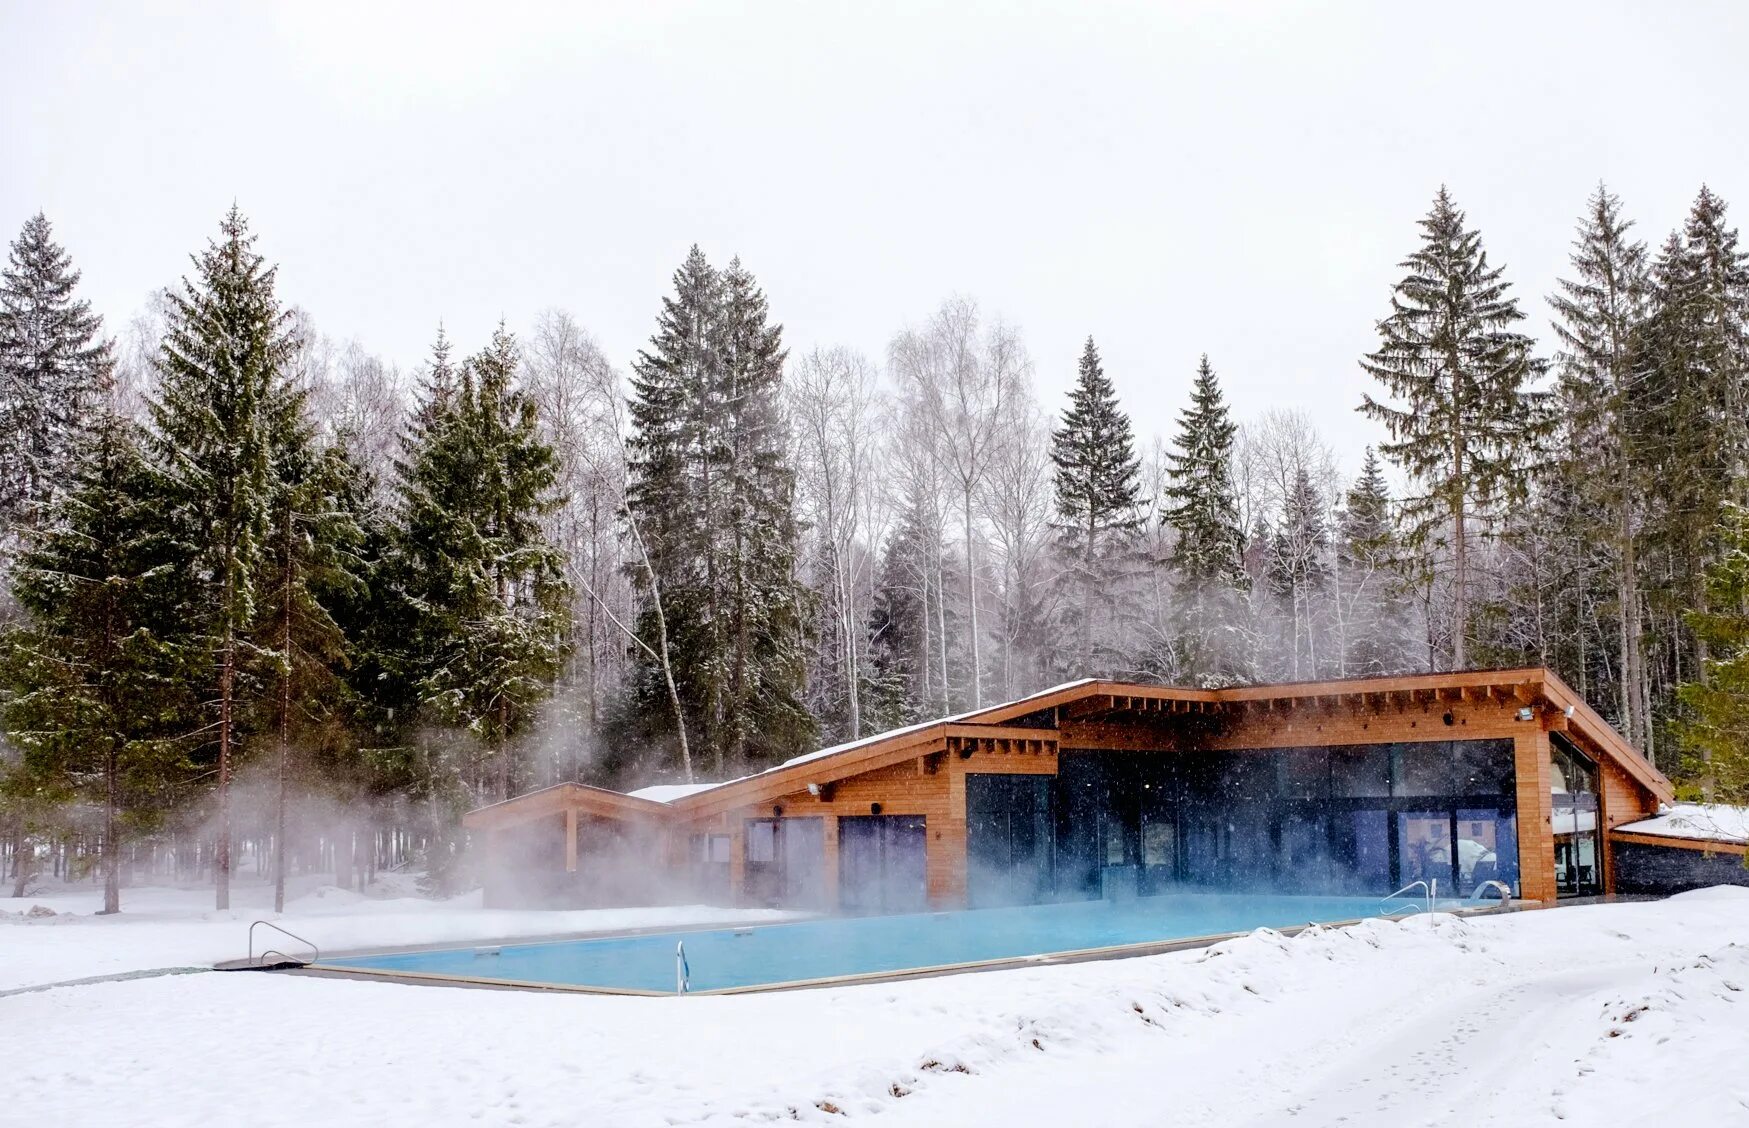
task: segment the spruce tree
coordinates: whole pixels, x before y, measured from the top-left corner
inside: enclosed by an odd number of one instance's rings
[[[1472,525],[1494,516],[1500,503],[1524,496],[1526,470],[1550,426],[1545,394],[1532,388],[1546,366],[1531,354],[1532,339],[1510,328],[1524,318],[1502,277],[1504,268],[1490,267],[1479,233],[1465,227],[1465,217],[1442,186],[1427,217],[1421,221],[1422,243],[1401,265],[1407,272],[1393,289],[1390,315],[1378,323],[1381,346],[1362,361],[1362,367],[1382,384],[1393,403],[1364,395],[1360,411],[1385,424],[1390,439],[1378,448],[1423,489],[1402,501],[1411,544],[1430,562],[1450,551],[1451,665],[1461,669],[1469,664]]]
[[[1167,458],[1166,506],[1161,518],[1175,536],[1166,562],[1174,580],[1173,614],[1179,675],[1205,685],[1228,682],[1249,677],[1248,631],[1240,594],[1249,586],[1242,561],[1244,547],[1232,466],[1237,429],[1230,416],[1206,353],[1200,360],[1189,407],[1180,415],[1178,430]]]
[[[513,738],[528,728],[562,665],[569,604],[560,555],[546,538],[541,518],[555,503],[556,455],[540,436],[534,403],[515,383],[520,358],[514,338],[501,325],[488,348],[465,362],[447,408],[425,404],[433,420],[410,453],[408,471],[399,485],[395,571],[417,617],[407,664],[416,671],[419,697],[442,721],[473,734],[486,750],[474,780],[476,795],[484,796],[488,774],[500,799],[514,793]]]
[[[1339,524],[1336,560],[1338,594],[1342,617],[1343,651],[1341,671],[1344,676],[1376,676],[1403,672],[1411,668],[1408,613],[1392,504],[1379,459],[1372,447],[1367,447],[1361,474],[1347,493]]]
[[[1286,675],[1296,680],[1317,676],[1327,655],[1323,653],[1324,618],[1331,578],[1329,558],[1330,540],[1323,499],[1306,469],[1300,468],[1284,502],[1280,522],[1268,539],[1268,555],[1265,575],[1270,592],[1288,619]]]
[[[1055,505],[1066,566],[1062,580],[1076,631],[1077,677],[1095,674],[1096,602],[1109,604],[1119,596],[1114,588],[1135,552],[1135,535],[1140,527],[1140,460],[1135,454],[1131,421],[1119,406],[1113,384],[1104,373],[1094,341],[1089,336],[1081,356],[1077,380],[1060,427],[1053,433],[1051,457],[1055,467]]]
[[[639,651],[633,691],[643,720],[651,725],[665,711],[666,677],[672,673],[683,716],[693,719],[716,772],[793,755],[812,741],[813,722],[802,703],[808,594],[795,575],[794,479],[780,398],[784,358],[780,327],[770,322],[765,296],[738,261],[718,273],[695,246],[674,276],[674,295],[664,298],[656,333],[633,365],[631,458],[627,513],[658,582],[652,586],[640,563],[631,572],[643,600],[637,634],[644,639],[666,638],[671,670],[661,669],[654,648]]]
[[[1693,769],[1700,777],[1704,801],[1749,805],[1749,510],[1733,503],[1725,505],[1715,536],[1717,555],[1704,576],[1707,592],[1704,608],[1689,612],[1687,624],[1706,644],[1706,665],[1678,688],[1684,714],[1674,726],[1678,741],[1691,758]]]
[[[51,224],[40,212],[27,221],[17,239],[11,243],[6,267],[0,271],[0,537],[29,519],[35,509],[48,503],[66,474],[84,417],[111,362],[110,344],[100,338],[101,320],[75,292],[81,277],[64,249],[53,241]]]
[[[722,274],[718,392],[708,398],[722,405],[716,430],[720,443],[717,455],[728,503],[723,610],[727,612],[727,754],[735,764],[746,764],[752,751],[763,761],[794,753],[812,741],[816,725],[802,702],[806,665],[810,594],[796,577],[795,475],[790,460],[789,430],[782,400],[785,359],[781,326],[771,322],[766,296],[737,257]]]
[[[927,544],[914,506],[907,506],[900,514],[899,525],[889,537],[878,566],[868,627],[870,684],[867,694],[872,727],[876,730],[894,728],[921,720],[930,704],[921,683],[929,672],[928,613],[925,590]]]
[[[108,374],[99,377],[97,414],[74,442],[66,474],[11,578],[27,619],[5,639],[4,666],[12,692],[4,712],[6,730],[22,753],[21,774],[38,795],[93,803],[103,810],[101,854],[105,913],[120,912],[120,849],[127,827],[147,829],[162,810],[162,799],[188,776],[178,719],[195,706],[191,666],[200,659],[178,643],[188,575],[176,567],[180,548],[167,535],[161,504],[167,485],[142,456],[137,431],[116,411]]]
[[[345,676],[352,647],[337,615],[362,603],[369,572],[363,553],[365,538],[361,517],[371,486],[367,473],[348,456],[342,435],[330,446],[319,446],[312,427],[298,418],[277,444],[271,527],[259,582],[260,614],[252,632],[256,648],[271,663],[272,703],[260,727],[272,731],[277,748],[274,830],[275,912],[283,911],[287,870],[288,803],[293,784],[317,775],[312,771],[299,772],[293,748],[325,753],[322,776],[332,782],[357,778],[361,771],[352,756],[355,703]]]
[[[1550,303],[1556,314],[1554,327],[1563,347],[1557,357],[1560,429],[1546,473],[1553,490],[1577,502],[1568,508],[1584,522],[1583,538],[1595,544],[1597,524],[1603,524],[1614,590],[1615,707],[1616,721],[1631,744],[1648,748],[1650,703],[1641,612],[1642,590],[1637,538],[1643,482],[1639,480],[1638,454],[1631,435],[1634,343],[1647,315],[1648,281],[1645,245],[1630,236],[1632,222],[1622,218],[1620,200],[1600,185],[1588,202],[1573,243],[1572,277],[1561,279]],[[1567,634],[1584,631],[1586,623],[1568,623]]]
[[[200,590],[189,609],[190,623],[211,653],[215,675],[216,723],[206,727],[216,744],[217,843],[215,869],[217,908],[229,908],[232,831],[230,785],[238,743],[245,638],[257,617],[257,581],[272,534],[276,442],[302,411],[302,397],[285,373],[296,342],[275,292],[276,268],[266,266],[240,210],[233,206],[220,225],[221,237],[193,258],[195,273],[171,299],[170,322],[160,350],[158,398],[151,406],[154,456],[169,485],[172,518]]]
[[[1690,612],[1702,621],[1712,610],[1705,574],[1719,550],[1717,539],[1726,504],[1742,495],[1748,433],[1744,395],[1749,378],[1749,266],[1735,230],[1726,223],[1726,204],[1703,186],[1682,229],[1668,238],[1652,267],[1652,310],[1635,339],[1630,434],[1646,487],[1643,544],[1649,557],[1647,595],[1667,643],[1661,680],[1666,687],[1704,677],[1710,659],[1708,635],[1690,629]]]

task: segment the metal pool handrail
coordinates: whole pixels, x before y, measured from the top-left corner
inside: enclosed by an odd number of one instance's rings
[[[1431,882],[1419,879],[1388,895],[1380,900],[1381,907],[1387,902],[1419,887],[1426,893],[1426,912],[1431,916],[1437,888],[1437,877]]]
[[[689,967],[684,950],[684,941],[677,941],[676,948],[676,995],[683,995],[689,992],[690,987],[689,978]]]
[[[254,936],[257,928],[265,926],[308,947],[312,953],[311,959],[302,962],[311,963],[320,962],[320,953],[317,945],[305,938],[297,935],[270,921],[258,920],[251,924],[249,931],[249,959],[255,962]],[[264,961],[269,954],[278,955],[289,962],[293,958],[277,949],[266,949],[261,953],[260,961]]]

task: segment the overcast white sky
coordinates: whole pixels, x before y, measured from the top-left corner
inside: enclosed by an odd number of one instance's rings
[[[1437,185],[1447,182],[1526,301],[1533,332],[1547,341],[1545,295],[1564,267],[1573,222],[1598,179],[1607,181],[1656,245],[1706,180],[1749,222],[1749,4],[903,4],[642,4],[526,7],[510,3],[117,4],[0,0],[0,229],[7,239],[40,207],[84,271],[85,291],[118,331],[152,289],[175,279],[234,198],[252,218],[288,299],[309,309],[322,329],[410,367],[422,357],[440,317],[463,349],[479,348],[500,315],[520,329],[549,305],[571,310],[622,368],[647,338],[671,272],[695,240],[718,262],[738,253],[764,284],[793,350],[844,343],[882,360],[889,337],[957,292],[1022,329],[1045,402],[1055,410],[1089,332],[1143,434],[1170,433],[1199,353],[1208,351],[1242,418],[1279,405],[1304,408],[1353,468],[1374,427],[1352,411],[1368,381],[1356,365]]]

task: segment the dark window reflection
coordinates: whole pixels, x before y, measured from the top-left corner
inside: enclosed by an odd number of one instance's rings
[[[1054,808],[1056,855],[1054,897],[1067,898],[1110,896],[1114,887],[1146,894],[1176,888],[1383,895],[1415,880],[1438,881],[1440,894],[1472,896],[1485,881],[1501,881],[1519,893],[1513,748],[1509,739],[1203,753],[1062,752]]]
[[[1554,838],[1555,876],[1558,896],[1587,896],[1600,894],[1602,882],[1599,845],[1597,768],[1559,734],[1551,734],[1550,755],[1551,821]]]

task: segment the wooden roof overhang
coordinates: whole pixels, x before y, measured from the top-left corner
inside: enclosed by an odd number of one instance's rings
[[[670,817],[671,813],[665,804],[575,782],[565,782],[470,811],[463,816],[463,825],[471,830],[498,830],[572,810],[588,816],[647,823],[660,822]]]
[[[1542,728],[1565,733],[1593,757],[1611,762],[1661,802],[1673,797],[1672,784],[1557,677],[1543,668],[1517,668],[1204,689],[1093,680],[1065,684],[1012,702],[871,737],[814,754],[662,804],[578,784],[563,784],[468,813],[464,821],[472,829],[507,825],[570,808],[607,817],[697,820],[773,801],[821,785],[917,759],[921,767],[951,749],[1054,753],[1084,733],[1125,729],[1160,741],[1152,747],[1166,747],[1174,732],[1194,732],[1274,715],[1346,708],[1380,712],[1455,703],[1530,710]]]

